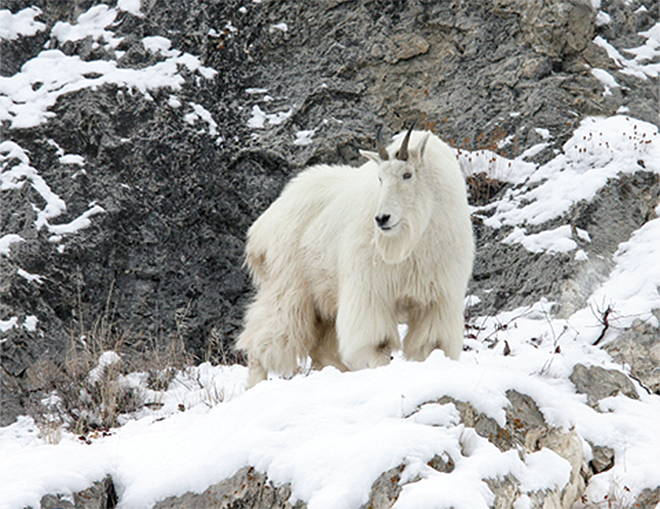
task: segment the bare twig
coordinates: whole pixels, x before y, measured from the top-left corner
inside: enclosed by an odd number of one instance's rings
[[[612,311],[612,307],[608,305],[602,316],[600,320],[603,325],[603,328],[599,336],[592,345],[594,346],[598,345],[605,335],[610,326],[609,321],[609,316]]]

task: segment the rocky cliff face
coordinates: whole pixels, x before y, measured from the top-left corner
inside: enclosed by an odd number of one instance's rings
[[[470,1],[266,1],[258,2],[188,0],[129,3],[1,1],[0,7],[14,13],[35,5],[32,29],[2,37],[0,71],[8,108],[2,119],[2,185],[0,193],[0,425],[10,423],[45,389],[31,371],[40,359],[63,363],[68,352],[83,343],[118,344],[137,355],[165,349],[179,342],[194,360],[239,361],[231,350],[251,288],[241,264],[246,230],[299,168],[317,162],[358,164],[360,148],[372,148],[378,125],[389,135],[417,120],[457,147],[468,150],[494,148],[511,158],[546,140],[546,146],[528,159],[538,163],[549,161],[586,115],[612,115],[623,107],[632,117],[657,124],[658,81],[616,72],[620,67],[595,40],[599,34],[618,47],[642,45],[638,33],[653,26],[657,1],[602,1],[611,18],[604,24],[589,0],[527,2],[515,0]],[[608,260],[623,240],[653,216],[659,192],[658,176],[640,171],[606,185],[592,202],[575,204],[568,213],[573,224],[591,235],[590,250],[601,259],[586,276],[575,259],[563,254],[531,253],[518,245],[499,242],[510,232],[493,229],[474,218],[478,247],[471,292],[481,298],[473,313],[494,313],[549,297],[569,311],[580,308],[595,283],[612,266]],[[470,180],[473,203],[485,205],[511,184],[477,177]],[[592,67],[611,71],[620,83],[606,94]],[[41,102],[38,110],[27,111],[18,90]],[[76,79],[57,76],[57,69],[66,69]],[[94,26],[92,33],[75,29]]]

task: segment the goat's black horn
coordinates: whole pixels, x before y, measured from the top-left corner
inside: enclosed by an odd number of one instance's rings
[[[400,148],[396,154],[396,158],[402,161],[408,161],[408,146],[411,134],[416,123],[414,120],[410,127],[403,140]]]
[[[381,134],[383,126],[380,126],[377,131],[376,136],[376,145],[378,154],[381,160],[385,161],[389,159],[388,153],[383,143],[381,138]]]

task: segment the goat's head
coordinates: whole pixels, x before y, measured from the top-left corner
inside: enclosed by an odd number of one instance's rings
[[[362,151],[362,155],[378,164],[379,195],[378,204],[374,217],[376,232],[376,244],[381,243],[383,258],[390,263],[401,261],[408,256],[417,243],[429,222],[433,206],[433,201],[424,162],[425,149],[430,133],[413,132],[414,122],[400,143],[394,143],[387,150],[380,139],[380,129],[377,135],[377,152]],[[412,138],[414,145],[410,146]]]

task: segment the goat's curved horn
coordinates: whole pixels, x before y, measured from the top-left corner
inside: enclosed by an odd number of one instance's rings
[[[416,123],[414,120],[405,136],[402,142],[400,149],[396,152],[396,158],[402,161],[408,161],[408,146],[411,134]]]
[[[377,131],[376,136],[376,141],[377,151],[379,156],[381,160],[385,161],[389,159],[389,155],[383,143],[381,138],[381,134],[383,126],[380,126]]]

